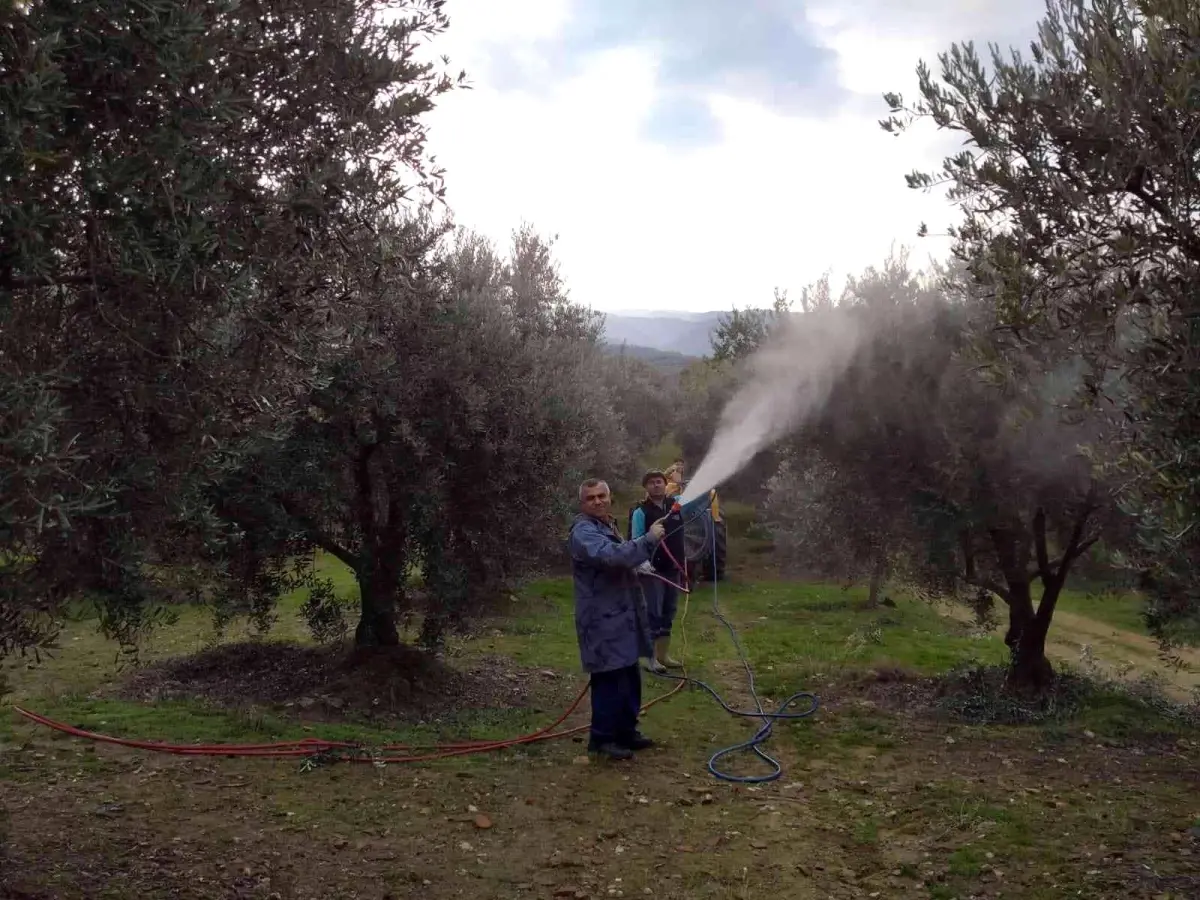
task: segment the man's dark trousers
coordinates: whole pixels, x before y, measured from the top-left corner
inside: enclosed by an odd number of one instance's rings
[[[606,744],[622,745],[636,734],[641,702],[641,679],[639,667],[635,664],[620,669],[592,674],[590,680],[592,711],[591,733],[588,747],[595,749]]]

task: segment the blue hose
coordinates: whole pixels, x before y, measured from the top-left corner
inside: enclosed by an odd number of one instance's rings
[[[704,690],[728,713],[734,716],[760,719],[762,724],[752,737],[747,740],[719,750],[710,757],[707,768],[714,777],[727,782],[751,784],[771,782],[782,776],[784,770],[778,761],[763,750],[762,746],[771,737],[775,721],[804,719],[814,714],[819,706],[819,700],[814,694],[804,691],[796,692],[783,701],[775,712],[767,712],[758,694],[754,673],[736,630],[731,623],[720,611],[718,582],[716,578],[716,527],[712,527],[713,591],[712,614],[728,631],[747,675],[750,693],[754,701],[756,710],[737,710],[731,707],[712,686],[700,680],[683,675],[655,672],[659,677],[688,683]],[[751,751],[772,768],[768,773],[756,776],[732,774],[719,768],[718,761],[736,752]],[[802,700],[808,700],[808,708],[792,712],[789,708]],[[697,498],[684,506],[683,510],[697,510]],[[698,509],[689,521],[711,509],[711,502],[706,509]]]

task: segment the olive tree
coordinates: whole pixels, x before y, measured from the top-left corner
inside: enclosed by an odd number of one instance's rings
[[[956,274],[921,279],[901,257],[853,282],[837,304],[820,315],[847,319],[861,336],[844,371],[834,379],[826,405],[786,445],[790,465],[775,478],[766,511],[786,549],[789,536],[820,539],[811,547],[792,549],[807,555],[844,543],[820,563],[847,577],[881,577],[890,569],[926,593],[948,596],[981,591],[997,596],[1007,607],[1013,686],[1034,691],[1045,688],[1053,674],[1044,649],[1058,599],[1072,566],[1102,534],[1112,510],[1104,486],[1096,482],[1078,447],[1096,438],[1105,422],[1063,418],[1058,391],[1074,374],[1054,355],[1016,361],[1026,373],[1017,390],[982,378],[978,345],[989,334],[988,308]]]
[[[1195,225],[1200,188],[1193,144],[1200,122],[1194,87],[1200,72],[1200,18],[1189,0],[1052,0],[1027,55],[994,47],[985,61],[973,45],[956,45],[939,57],[937,73],[923,62],[918,68],[920,97],[915,104],[891,94],[885,129],[898,133],[923,118],[962,136],[966,146],[936,173],[914,172],[908,183],[919,190],[944,185],[964,216],[953,232],[956,254],[988,291],[996,312],[997,338],[1018,349],[1039,344],[1064,344],[1090,367],[1075,403],[1082,408],[1105,406],[1121,410],[1125,425],[1092,451],[1096,465],[1121,485],[1121,504],[1136,517],[1138,548],[1129,563],[1145,573],[1154,598],[1150,620],[1157,626],[1200,609],[1200,527],[1200,395],[1195,388],[1200,364],[1196,329],[1200,244]]]
[[[283,0],[206,2],[30,0],[0,5],[0,485],[0,652],[48,639],[63,599],[81,591],[103,599],[109,629],[137,626],[164,563],[193,554],[220,524],[203,501],[203,480],[235,462],[230,451],[251,435],[285,428],[311,388],[315,373],[355,326],[345,292],[360,236],[416,199],[440,194],[440,175],[426,158],[424,115],[453,82],[418,56],[423,43],[447,25],[440,0]]]
[[[300,543],[321,549],[349,567],[357,579],[360,611],[355,637],[359,646],[398,644],[397,613],[418,607],[409,574],[420,571],[424,598],[424,643],[436,646],[445,629],[500,598],[508,581],[528,570],[560,542],[574,487],[586,473],[614,465],[610,448],[624,443],[609,425],[612,414],[594,314],[568,300],[547,245],[526,229],[516,233],[509,258],[501,259],[486,240],[466,233],[446,242],[424,222],[413,221],[366,255],[357,300],[369,310],[362,331],[318,377],[318,385],[305,397],[306,410],[282,441],[266,443],[213,492],[219,514],[237,524],[259,571],[278,571]],[[234,558],[241,550],[236,540],[227,551]]]
[[[619,350],[614,354],[609,353],[602,366],[602,373],[615,413],[626,436],[626,457],[631,464],[656,446],[673,430],[680,393],[678,386],[668,373],[652,363]],[[610,473],[614,476],[637,476],[633,471],[620,471]]]

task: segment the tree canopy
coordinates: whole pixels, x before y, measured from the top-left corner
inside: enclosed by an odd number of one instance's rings
[[[998,337],[1017,349],[1047,343],[1088,362],[1076,405],[1120,410],[1122,431],[1093,449],[1095,463],[1121,484],[1121,505],[1135,517],[1139,541],[1128,563],[1145,573],[1155,599],[1150,620],[1158,626],[1197,610],[1200,548],[1196,517],[1200,471],[1195,285],[1200,257],[1195,229],[1198,186],[1192,140],[1200,121],[1194,98],[1200,21],[1194,4],[1181,0],[1052,0],[1027,55],[994,47],[986,64],[973,45],[956,45],[939,57],[939,74],[923,63],[918,69],[920,100],[910,106],[898,94],[886,97],[892,113],[883,127],[896,133],[923,118],[962,135],[967,149],[947,160],[939,174],[914,172],[909,185],[922,189],[945,184],[964,218],[953,230],[955,252],[994,303]]]
[[[1082,450],[1102,434],[1106,420],[1063,416],[1061,397],[1076,375],[1058,354],[1026,355],[1019,363],[1026,372],[1019,391],[1008,390],[984,378],[979,346],[992,332],[991,308],[963,273],[953,271],[921,277],[900,257],[851,281],[837,304],[806,314],[852,319],[861,337],[843,374],[834,380],[827,405],[785,445],[784,465],[772,481],[765,515],[784,551],[821,574],[871,579],[876,590],[887,575],[931,595],[994,594],[1007,606],[1014,684],[1037,690],[1052,676],[1044,645],[1059,595],[1073,564],[1103,535],[1113,512],[1106,485],[1099,482]]]
[[[5,398],[0,423],[0,592],[17,645],[45,637],[54,605],[78,589],[105,599],[111,627],[137,618],[155,593],[148,564],[185,550],[174,525],[205,516],[188,484],[198,471],[228,461],[224,449],[249,433],[280,427],[326,352],[343,340],[345,276],[360,232],[395,214],[416,187],[440,192],[439,174],[426,162],[423,115],[454,82],[418,58],[419,46],[446,26],[440,2],[363,0],[181,3],[165,0],[140,3],[32,0],[18,8],[8,5],[0,35],[0,182],[0,397]]]
[[[215,509],[244,532],[229,548],[230,562],[239,559],[244,540],[252,572],[281,568],[297,537],[337,558],[355,573],[361,599],[358,644],[397,644],[396,615],[417,606],[418,594],[424,594],[424,639],[436,646],[446,626],[457,624],[503,591],[506,580],[527,570],[557,544],[560,519],[553,514],[587,471],[619,465],[605,453],[612,411],[596,329],[586,310],[566,301],[546,245],[525,229],[515,235],[510,258],[502,260],[487,241],[465,232],[420,254],[391,251],[372,260],[360,299],[370,312],[363,329],[318,377],[294,426],[283,441],[264,440],[214,492]],[[429,243],[437,237],[420,221],[398,234],[395,246]],[[236,584],[246,581],[246,571],[236,566],[226,570]],[[423,591],[415,591],[410,574],[418,570]]]
[[[4,7],[0,53],[0,507],[0,654],[50,642],[67,600],[82,595],[99,601],[106,630],[132,641],[158,604],[189,598],[211,602],[222,618],[250,613],[269,625],[276,597],[301,584],[314,588],[308,611],[328,632],[339,615],[335,596],[313,576],[314,548],[350,565],[362,588],[361,643],[393,643],[396,615],[421,600],[429,643],[551,550],[570,500],[564,484],[594,471],[626,475],[639,448],[663,432],[647,375],[601,352],[602,317],[570,300],[547,241],[528,226],[518,230],[506,257],[481,237],[437,221],[429,204],[442,199],[442,174],[426,150],[426,113],[460,81],[424,59],[424,45],[448,26],[441,0],[92,3],[34,0]]]

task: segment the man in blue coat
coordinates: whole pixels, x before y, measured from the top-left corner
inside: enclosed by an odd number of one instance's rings
[[[641,704],[641,679],[638,660],[652,654],[645,606],[634,569],[649,560],[666,529],[662,521],[654,523],[644,535],[635,540],[623,541],[611,517],[611,495],[607,483],[594,479],[583,482],[579,490],[580,514],[573,520],[568,541],[574,581],[575,619],[582,666],[590,675],[592,718],[588,751],[622,761],[631,758],[634,751],[653,747],[653,742],[638,731],[637,725]]]

